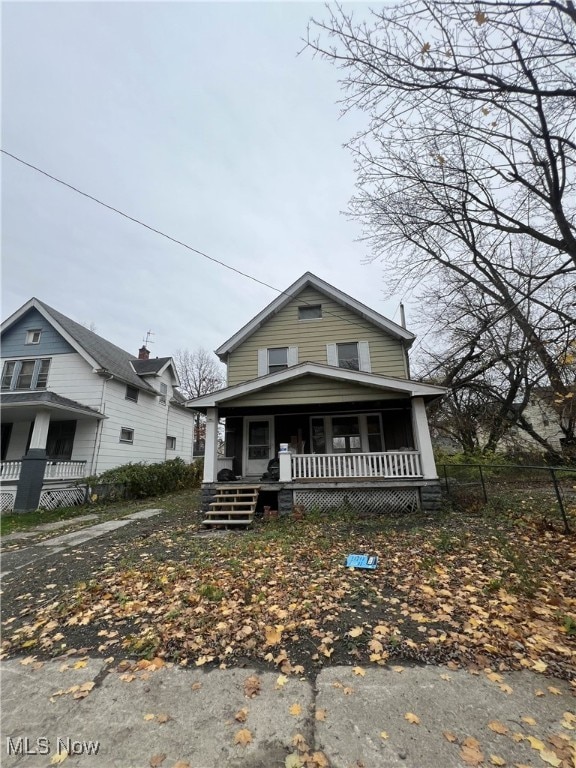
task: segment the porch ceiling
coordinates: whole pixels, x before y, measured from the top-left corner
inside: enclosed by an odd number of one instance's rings
[[[103,419],[107,418],[104,414],[80,403],[48,391],[38,392],[2,393],[2,421],[9,422],[33,421],[39,408],[48,410],[59,420]]]

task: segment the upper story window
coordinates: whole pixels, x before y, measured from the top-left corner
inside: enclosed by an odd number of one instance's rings
[[[132,401],[136,403],[138,402],[139,392],[138,388],[133,386],[127,385],[126,390],[125,399]]]
[[[357,341],[359,342],[332,343],[326,345],[327,361],[328,365],[358,371],[371,372],[369,341]]]
[[[46,389],[50,364],[50,359],[37,359],[30,360],[6,361],[3,368],[1,385],[2,390],[23,390]]]
[[[166,439],[166,448],[169,450],[176,450],[177,445],[176,442],[176,437],[172,436],[167,436]]]
[[[322,305],[304,305],[298,307],[298,316],[299,320],[306,320],[322,318]]]
[[[159,400],[160,404],[165,405],[166,405],[167,398],[168,388],[167,384],[162,382],[161,384],[160,382],[160,396]]]
[[[336,344],[337,351],[338,367],[356,370],[360,370],[359,354],[357,341],[352,343],[348,343]]]
[[[283,347],[281,348],[276,348],[268,349],[268,373],[273,373],[288,367],[288,347]]]
[[[42,332],[40,328],[26,331],[26,339],[25,343],[28,345],[33,344],[39,344]]]
[[[288,347],[264,348],[258,349],[258,376],[262,376],[280,371],[298,364],[298,347],[294,346]]]

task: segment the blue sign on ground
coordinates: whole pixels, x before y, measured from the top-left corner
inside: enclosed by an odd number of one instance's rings
[[[377,568],[378,560],[377,556],[351,554],[347,556],[346,563],[346,567],[375,570]]]

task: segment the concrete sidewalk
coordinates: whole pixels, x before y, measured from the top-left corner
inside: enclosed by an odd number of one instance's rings
[[[390,668],[327,667],[314,681],[250,669],[204,670],[169,666],[143,668],[73,656],[40,664],[31,658],[2,662],[2,767],[47,768],[63,746],[69,749],[64,766],[115,768],[224,768],[294,768],[303,764],[310,768],[459,768],[471,765],[570,765],[576,738],[575,700],[567,683],[527,672],[504,674],[450,670],[446,667]]]

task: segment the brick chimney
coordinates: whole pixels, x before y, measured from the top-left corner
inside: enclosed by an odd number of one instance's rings
[[[148,360],[150,355],[150,353],[148,349],[144,346],[142,346],[139,350],[138,355],[138,359],[141,360]]]

